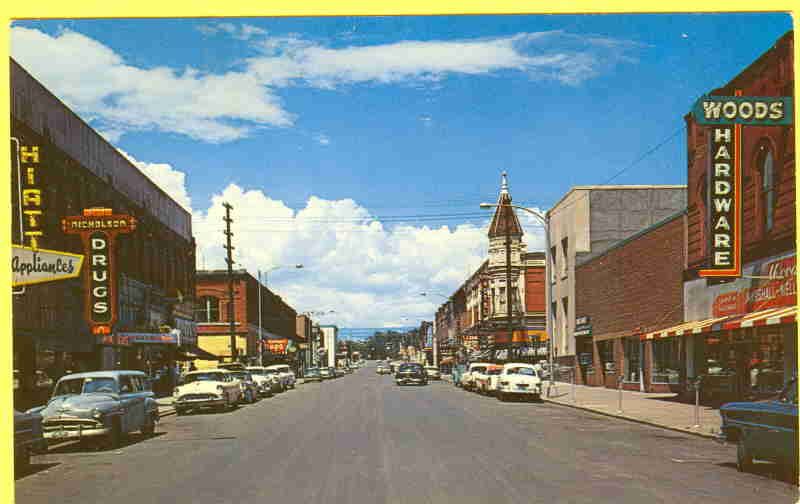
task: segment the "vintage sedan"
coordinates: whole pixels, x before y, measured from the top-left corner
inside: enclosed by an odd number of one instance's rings
[[[797,473],[798,449],[798,417],[797,384],[796,380],[791,380],[776,399],[772,400],[752,402],[734,402],[725,404],[719,409],[722,422],[720,440],[737,444],[737,467],[740,472],[752,469],[754,459],[773,462],[793,473]]]
[[[538,366],[525,363],[508,363],[503,365],[503,368],[499,376],[499,381],[496,394],[499,400],[504,401],[511,397],[527,397],[538,401],[541,396],[541,387],[542,382],[538,370]]]
[[[395,375],[395,380],[397,385],[416,384],[423,385],[427,385],[428,379],[426,374],[422,365],[417,363],[405,363],[400,365]]]
[[[46,443],[43,435],[42,424],[43,417],[38,413],[24,413],[14,410],[14,466],[15,472],[24,472],[28,467],[30,463],[30,457],[33,452],[40,451],[46,448]]]
[[[276,389],[279,382],[277,379],[273,380],[272,375],[266,371],[263,366],[248,366],[246,369],[252,377],[258,388],[259,394],[264,397],[271,397]]]
[[[251,373],[245,370],[236,370],[231,372],[232,376],[239,381],[241,392],[240,402],[251,404],[257,401],[259,397],[259,387],[256,383]]]
[[[492,364],[489,363],[474,362],[469,364],[467,370],[460,378],[460,386],[467,390],[473,390],[475,386],[475,376],[479,373],[483,372],[487,367]]]
[[[503,369],[502,365],[490,365],[479,371],[475,372],[473,376],[474,388],[476,392],[486,395],[494,395],[497,391],[499,384],[499,378]]]
[[[376,373],[379,374],[391,374],[391,370],[387,365],[381,364],[376,369]]]
[[[71,440],[98,441],[106,448],[118,447],[122,437],[133,431],[140,431],[145,435],[153,435],[159,418],[158,407],[144,373],[137,371],[121,371],[100,371],[72,374],[62,377],[56,384],[51,398],[46,406],[31,409],[27,412],[38,412],[42,415],[44,436],[49,445]]]
[[[438,367],[434,366],[426,366],[425,369],[426,375],[427,375],[429,379],[435,380],[439,380],[441,379],[441,375],[439,370]]]
[[[268,370],[274,370],[278,375],[281,380],[284,389],[295,388],[296,377],[294,373],[288,365],[282,364],[272,365],[265,368]]]
[[[222,369],[210,369],[187,372],[184,376],[183,384],[175,388],[173,393],[175,413],[181,415],[191,410],[196,410],[204,408],[211,408],[222,410],[233,408],[239,402],[241,395],[241,386],[230,371]]]

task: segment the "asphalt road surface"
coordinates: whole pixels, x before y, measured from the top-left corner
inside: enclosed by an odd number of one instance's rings
[[[163,419],[154,438],[131,437],[119,450],[108,452],[81,451],[77,446],[54,447],[47,455],[34,456],[32,472],[16,480],[17,503],[102,504],[186,503],[200,504],[293,503],[456,503],[460,504],[549,503],[720,503],[747,502],[790,503],[798,500],[797,488],[764,472],[744,475],[735,471],[735,449],[704,439],[544,403],[505,403],[461,390],[446,382],[433,382],[428,386],[397,387],[389,375],[378,375],[369,367],[335,380],[302,385],[298,388],[227,413],[204,413]]]

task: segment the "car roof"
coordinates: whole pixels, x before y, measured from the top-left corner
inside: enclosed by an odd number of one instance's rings
[[[197,370],[186,373],[186,376],[191,375],[207,373],[211,372],[215,372],[227,374],[231,374],[231,371],[226,369],[214,368],[210,368],[212,369]]]
[[[96,371],[77,373],[69,374],[64,376],[59,380],[78,378],[116,378],[123,375],[146,376],[144,372],[132,370],[109,370],[105,371]]]

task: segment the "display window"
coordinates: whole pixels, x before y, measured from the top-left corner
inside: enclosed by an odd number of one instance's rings
[[[653,340],[652,345],[653,361],[652,365],[651,380],[652,383],[666,384],[676,384],[680,382],[680,369],[681,365],[679,343],[678,338],[673,337],[671,338],[659,339]]]
[[[640,348],[640,340],[637,338],[626,338],[623,340],[624,362],[624,381],[633,382],[639,382],[640,380],[641,355]]]

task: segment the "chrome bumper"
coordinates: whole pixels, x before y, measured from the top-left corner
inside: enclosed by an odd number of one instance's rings
[[[56,442],[76,440],[84,438],[96,437],[109,435],[111,432],[111,427],[89,427],[85,428],[81,426],[77,428],[61,429],[52,429],[44,432],[44,438],[47,442],[49,444]]]

